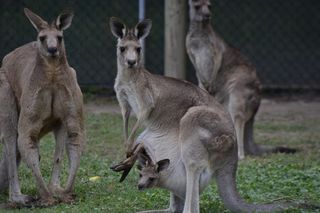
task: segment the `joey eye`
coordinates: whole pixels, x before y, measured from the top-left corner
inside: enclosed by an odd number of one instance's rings
[[[61,42],[63,38],[63,36],[57,36],[58,41]]]
[[[141,176],[143,175],[139,174],[139,178],[143,177]]]
[[[42,43],[46,38],[46,36],[39,36],[39,39]]]
[[[126,48],[122,46],[119,48],[121,53],[123,53],[124,52]]]
[[[155,179],[156,178],[149,178],[149,181],[153,182]]]
[[[197,10],[201,9],[200,8],[200,5],[196,5],[195,8]]]
[[[141,49],[141,47],[137,47],[136,50],[140,55]]]

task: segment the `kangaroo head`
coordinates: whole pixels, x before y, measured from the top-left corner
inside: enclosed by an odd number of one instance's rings
[[[152,161],[150,157],[145,150],[146,149],[142,149],[140,153],[138,158],[139,160],[138,168],[139,172],[139,176],[138,189],[141,190],[157,186],[158,183],[160,178],[160,172],[161,172],[168,168],[170,161],[169,159],[164,159],[157,162],[156,163]]]
[[[71,24],[73,16],[73,12],[68,12],[62,13],[53,21],[51,25],[50,25],[40,17],[28,9],[26,7],[24,10],[25,14],[33,26],[34,26],[38,33],[37,41],[40,54],[45,57],[50,57],[54,58],[64,54],[65,49],[64,48],[63,34],[63,30],[67,29]]]
[[[211,18],[211,14],[210,10],[211,8],[211,4],[209,0],[189,0],[189,4],[190,18],[192,21],[205,22],[209,22]]]
[[[126,25],[119,18],[111,17],[109,24],[112,32],[114,36],[118,38],[117,53],[118,63],[123,66],[127,68],[136,68],[142,66],[141,59],[142,59],[141,54],[141,45],[140,40],[144,38],[149,34],[152,24],[151,19],[146,19],[138,23],[135,27],[130,29],[126,27]]]

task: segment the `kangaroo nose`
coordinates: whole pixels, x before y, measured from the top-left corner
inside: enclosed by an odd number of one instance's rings
[[[51,54],[55,54],[57,52],[57,48],[55,47],[50,47],[49,49],[48,47],[48,52]]]
[[[130,67],[134,66],[136,64],[136,60],[128,60],[127,62]]]
[[[204,17],[206,19],[210,19],[211,18],[211,14],[205,14]]]
[[[139,184],[138,186],[138,190],[142,190],[143,188],[143,186]]]

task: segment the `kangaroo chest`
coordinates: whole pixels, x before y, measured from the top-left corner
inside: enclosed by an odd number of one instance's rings
[[[34,91],[23,95],[23,99],[21,104],[23,108],[21,109],[23,113],[31,119],[35,121],[40,120],[50,120],[57,119],[61,120],[69,114],[72,109],[75,109],[76,105],[74,102],[74,98],[72,93],[70,89],[64,85],[55,84],[55,85],[46,86],[35,89]]]
[[[126,91],[127,99],[131,108],[135,114],[136,115],[138,115],[139,108],[138,107],[138,102],[136,96],[134,96],[134,92],[132,91],[128,91],[130,90]]]
[[[134,85],[130,84],[123,84],[119,83],[115,85],[115,89],[119,101],[124,102],[123,104],[129,104],[130,108],[131,108],[135,115],[138,115],[139,109],[139,105],[138,103],[136,89],[135,91]]]
[[[216,40],[215,43],[210,36],[205,37],[193,37],[189,38],[188,47],[188,52],[190,56],[191,60],[195,67],[198,79],[204,87],[207,90],[211,93],[216,92],[215,83],[216,79],[222,63],[223,54],[219,47],[219,43],[218,45]]]

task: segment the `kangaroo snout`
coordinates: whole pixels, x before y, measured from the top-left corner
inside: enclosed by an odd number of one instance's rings
[[[205,20],[209,20],[211,18],[211,14],[209,12],[208,14],[204,14],[203,17]]]
[[[127,60],[127,63],[129,67],[132,67],[136,65],[136,60]]]
[[[56,54],[58,50],[57,47],[50,47],[46,50],[52,55],[55,55]]]

